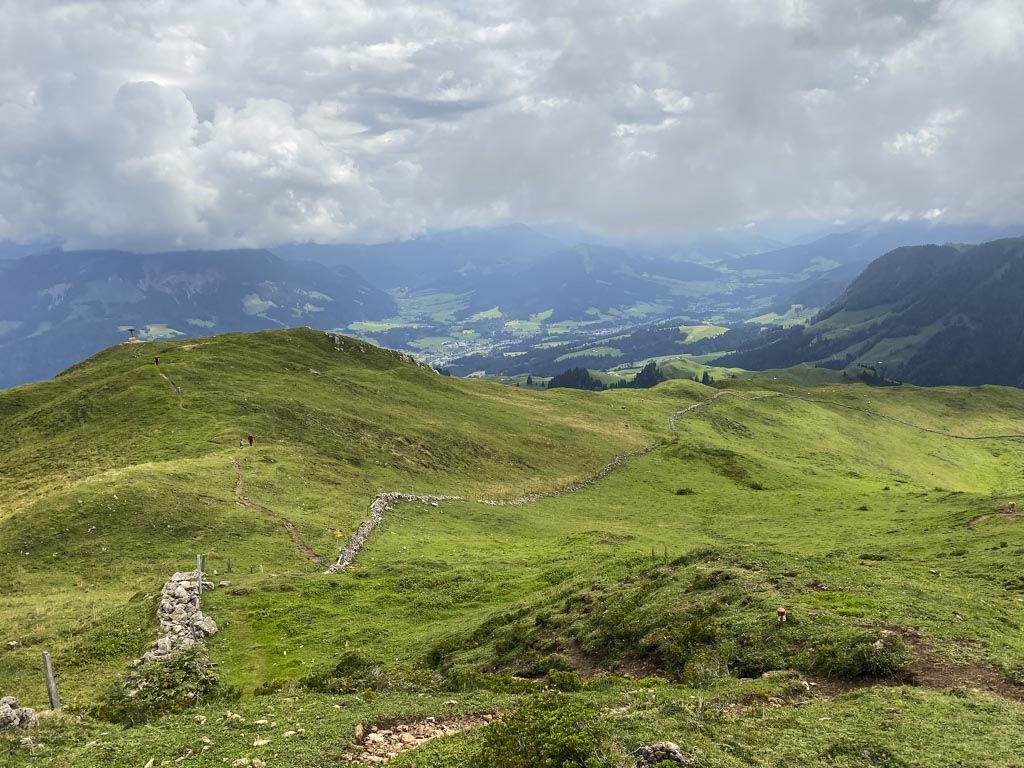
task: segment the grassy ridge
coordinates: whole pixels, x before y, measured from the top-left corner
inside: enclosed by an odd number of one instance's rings
[[[359,521],[373,492],[395,489],[479,498],[555,488],[590,474],[616,454],[666,437],[668,414],[714,393],[691,381],[671,381],[643,391],[544,392],[441,377],[385,351],[305,331],[214,338],[203,345],[138,345],[113,349],[50,383],[0,393],[0,440],[11,456],[0,509],[0,552],[9,565],[0,603],[0,628],[25,647],[0,653],[3,690],[38,706],[45,701],[35,661],[43,647],[55,653],[65,699],[82,708],[154,636],[151,595],[166,576],[205,550],[214,569],[233,559],[232,585],[204,598],[222,629],[209,648],[230,682],[247,690],[278,680],[287,693],[246,698],[237,706],[249,722],[271,713],[309,727],[301,741],[272,740],[273,765],[335,765],[351,723],[368,719],[509,708],[518,696],[484,692],[329,696],[291,691],[285,682],[330,669],[343,654],[355,652],[400,679],[437,679],[439,672],[530,672],[537,661],[559,653],[582,673],[656,673],[672,681],[596,681],[573,696],[603,710],[621,749],[667,738],[686,745],[709,765],[1012,765],[1021,748],[1024,707],[1012,700],[967,689],[1024,678],[1023,528],[999,510],[1022,495],[1024,395],[1002,388],[933,390],[730,380],[731,392],[681,419],[679,441],[629,462],[587,490],[520,506],[495,507],[468,501],[431,506],[400,504],[384,521],[350,572],[326,578],[299,551],[278,522],[235,502],[232,457],[240,459],[248,496],[290,519],[315,551],[329,556]],[[38,732],[55,750],[39,764],[135,765],[153,756],[171,760],[209,734],[217,746],[195,762],[210,766],[251,753],[255,730],[225,724],[223,708],[207,707],[208,728],[177,715],[135,732],[55,720]],[[874,687],[828,698],[803,695],[786,676],[741,681],[727,675],[693,675],[685,661],[750,663],[751,638],[765,638],[751,670],[798,666],[827,689],[826,671],[802,658],[830,660],[835,637],[894,632],[906,638],[922,688]],[[480,734],[464,734],[396,759],[394,766],[466,764]],[[161,369],[183,389],[181,397],[154,371],[153,349],[161,349]],[[793,624],[776,628],[775,606],[786,605]],[[256,433],[257,448],[238,450],[238,434]],[[82,748],[97,737],[103,749]]]
[[[6,453],[0,488],[0,551],[8,565],[0,623],[24,648],[0,655],[0,672],[6,691],[39,704],[36,658],[41,647],[50,649],[67,680],[67,699],[85,701],[154,634],[141,618],[100,643],[112,646],[92,663],[83,659],[93,642],[82,640],[82,627],[116,625],[125,611],[141,617],[153,611],[150,597],[169,574],[188,565],[199,551],[209,554],[211,567],[223,571],[228,558],[236,564],[235,584],[312,571],[313,566],[295,547],[279,523],[235,501],[232,457],[241,461],[246,495],[289,519],[312,548],[329,560],[365,513],[368,500],[376,491],[396,489],[497,497],[557,487],[587,475],[616,454],[666,436],[669,402],[689,402],[695,387],[645,399],[596,398],[580,393],[541,394],[443,377],[396,354],[345,338],[340,345],[322,333],[299,330],[219,337],[201,342],[127,345],[108,350],[50,382],[0,393],[0,442]],[[265,652],[274,660],[240,665],[239,682],[252,685],[298,668],[298,660],[284,659],[275,639]],[[251,432],[257,436],[256,449],[238,449],[238,438]],[[240,600],[239,616],[259,615],[261,609]],[[179,395],[160,372],[182,389]]]

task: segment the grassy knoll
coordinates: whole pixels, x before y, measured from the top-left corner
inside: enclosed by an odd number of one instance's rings
[[[471,712],[509,712],[546,686],[600,716],[603,766],[628,766],[628,751],[650,741],[674,740],[706,766],[1014,766],[1024,748],[1024,634],[1024,523],[1000,511],[1024,490],[1024,395],[1004,388],[929,390],[735,379],[720,397],[678,420],[679,440],[627,463],[585,490],[516,506],[491,506],[473,500],[555,489],[592,473],[614,455],[667,437],[667,415],[717,393],[692,381],[668,381],[651,390],[544,391],[442,377],[386,351],[306,330],[114,348],[49,383],[0,393],[0,441],[8,458],[0,488],[0,550],[7,566],[0,605],[0,641],[19,639],[23,647],[0,653],[1,690],[40,707],[46,699],[36,669],[39,650],[53,651],[71,712],[86,713],[111,678],[154,637],[153,594],[166,576],[205,550],[213,570],[233,559],[232,583],[204,597],[222,630],[209,641],[211,656],[241,695],[129,730],[93,719],[51,718],[32,736],[46,747],[31,754],[0,738],[0,765],[120,766],[187,757],[187,764],[214,766],[248,755],[276,766],[337,766],[355,724]],[[466,496],[467,501],[396,506],[348,572],[327,578],[300,552],[277,520],[235,502],[233,456],[240,461],[247,496],[291,520],[311,548],[329,557],[362,517],[371,494],[392,489]],[[474,765],[494,727],[432,742],[391,762],[396,767]],[[257,448],[238,449],[239,434],[256,433]],[[181,396],[155,371],[154,350]],[[774,621],[778,605],[790,612],[785,626]]]

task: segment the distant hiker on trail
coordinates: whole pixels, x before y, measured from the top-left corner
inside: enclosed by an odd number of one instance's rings
[[[248,443],[250,447],[252,447],[254,442],[254,436],[250,433],[248,436]]]
[[[158,367],[159,363],[159,358],[158,356],[154,358],[155,363]]]
[[[244,440],[245,439],[241,438],[239,440],[239,447],[244,447]]]

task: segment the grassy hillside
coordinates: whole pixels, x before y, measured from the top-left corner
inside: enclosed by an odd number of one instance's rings
[[[630,766],[626,753],[640,744],[672,739],[707,766],[1010,766],[1024,748],[1022,528],[1005,504],[1022,495],[1024,395],[1002,388],[932,390],[731,380],[725,392],[678,379],[648,390],[546,392],[439,376],[392,353],[307,330],[214,338],[202,344],[134,345],[111,349],[49,383],[0,393],[0,443],[7,457],[0,492],[0,551],[7,566],[0,605],[0,641],[19,640],[23,647],[0,652],[1,691],[40,707],[46,699],[36,667],[40,650],[53,652],[65,700],[80,714],[155,636],[153,595],[167,576],[207,551],[210,569],[232,582],[203,598],[222,629],[208,644],[224,678],[244,691],[239,703],[217,702],[131,730],[89,718],[50,718],[32,737],[47,747],[31,754],[0,738],[0,759],[15,765],[142,765],[150,758],[210,766],[254,756],[273,766],[337,766],[349,746],[353,725],[496,711],[509,722],[439,740],[392,760],[394,766],[484,765],[478,748],[518,722],[510,712],[544,686],[566,690],[554,704],[593,711],[603,725],[601,766]],[[373,493],[391,489],[465,496],[468,501],[397,505],[348,572],[326,577],[281,525],[286,516],[307,546],[329,560],[363,515]],[[472,501],[550,490],[589,476],[616,454],[668,438],[668,414],[701,403],[677,419],[679,439],[622,465],[586,489],[510,507]],[[248,496],[277,515],[236,503],[236,458]],[[238,448],[238,436],[255,433],[256,448]],[[786,606],[790,621],[776,624],[776,607]]]
[[[0,442],[6,456],[0,486],[0,550],[9,566],[0,626],[24,648],[0,655],[0,676],[9,692],[38,698],[35,667],[39,648],[49,648],[65,671],[69,701],[83,700],[149,636],[150,596],[166,577],[208,552],[212,567],[223,571],[229,558],[236,566],[235,582],[247,582],[249,566],[263,567],[264,574],[321,571],[300,552],[277,519],[237,503],[232,458],[240,461],[247,496],[291,521],[306,544],[329,561],[359,521],[372,494],[390,489],[497,497],[561,486],[585,475],[618,453],[664,437],[669,400],[687,401],[688,391],[648,399],[596,399],[577,393],[541,394],[443,377],[396,354],[348,339],[305,330],[219,337],[201,342],[127,345],[111,348],[50,382],[0,393]],[[249,685],[302,665],[300,656],[282,660],[277,637],[237,674]],[[91,632],[111,651],[86,664]],[[240,450],[238,439],[252,432],[257,446]],[[256,608],[238,606],[243,618]]]

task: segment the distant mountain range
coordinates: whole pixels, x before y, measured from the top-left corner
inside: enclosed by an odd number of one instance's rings
[[[977,245],[934,245],[898,248],[871,263],[849,287],[806,326],[768,332],[748,346],[715,362],[719,365],[763,369],[810,363],[837,369],[852,365],[872,366],[881,377],[924,385],[961,384],[999,384],[1024,387],[1024,315],[1019,308],[1024,289],[1024,237],[997,240]]]
[[[46,377],[98,349],[125,338],[124,328],[135,327],[143,338],[165,338],[298,325],[344,330],[379,344],[414,352],[459,371],[503,372],[536,364],[549,373],[570,359],[578,364],[610,355],[607,336],[615,336],[614,353],[628,360],[694,350],[678,327],[706,323],[742,328],[749,320],[761,325],[796,322],[833,302],[872,260],[896,245],[968,241],[1005,231],[991,227],[888,222],[855,226],[844,232],[828,232],[811,242],[782,247],[767,237],[739,231],[665,241],[594,236],[594,242],[573,241],[588,234],[553,228],[542,232],[522,225],[437,232],[399,242],[371,245],[285,245],[269,251],[194,251],[144,255],[114,251],[57,251],[26,256],[34,247],[0,242],[0,388]],[[751,364],[761,359],[749,345],[753,335],[745,328],[725,334],[714,351],[739,350]]]
[[[46,378],[100,349],[126,339],[129,326],[144,340],[305,325],[334,329],[355,321],[390,316],[397,310],[392,298],[346,267],[329,268],[317,263],[286,261],[266,250],[176,252],[144,255],[118,251],[57,251],[0,263],[0,388]]]
[[[472,291],[479,280],[515,272],[550,254],[565,248],[565,243],[522,225],[511,225],[494,228],[465,229],[436,233],[406,240],[380,244],[308,244],[279,246],[272,250],[277,254],[290,260],[310,260],[331,266],[343,266],[351,268],[382,289],[432,289],[459,292]]]

